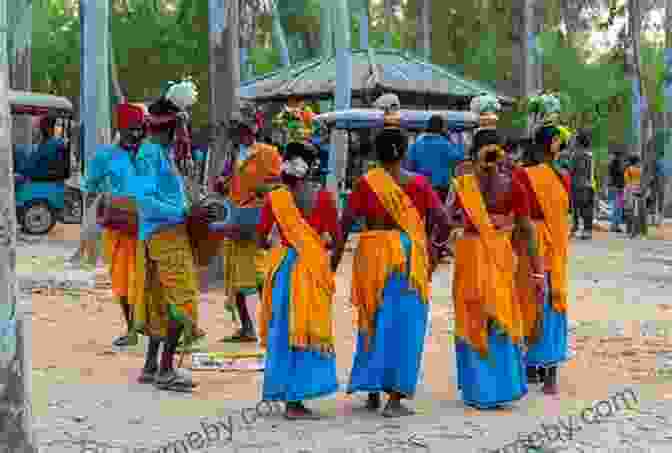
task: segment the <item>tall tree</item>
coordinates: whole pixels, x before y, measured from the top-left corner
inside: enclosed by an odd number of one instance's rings
[[[31,49],[32,27],[32,0],[8,0],[8,11],[9,23],[11,32],[9,36],[10,74],[10,88],[18,90],[31,91]],[[28,144],[32,143],[32,124],[28,116],[13,118],[13,143]]]
[[[240,84],[239,51],[240,42],[239,23],[239,0],[209,0],[209,31],[210,51],[209,74],[210,101],[209,110],[211,132],[210,147],[208,155],[207,172],[210,188],[214,187],[214,179],[221,174],[226,163],[233,160],[233,147],[228,134],[228,128],[233,112],[239,109],[238,88]],[[217,282],[224,271],[224,259],[220,256],[216,256],[209,267],[208,278],[208,284]]]
[[[416,0],[417,10],[416,41],[416,48],[425,59],[429,60],[431,56],[431,35],[432,31],[431,14],[431,0]]]
[[[665,37],[665,53],[664,57],[665,65],[664,89],[666,102],[665,115],[665,121],[664,126],[667,131],[672,127],[672,0],[665,0],[665,21],[664,25]]]
[[[538,29],[535,20],[538,16],[538,9],[535,15],[536,0],[513,0],[512,5],[513,25],[512,36],[514,41],[513,84],[517,96],[523,100],[541,89],[541,82],[537,66],[539,54],[536,45],[536,41]],[[525,135],[530,136],[532,124],[528,120],[525,129]]]
[[[32,371],[28,361],[30,353],[26,341],[26,330],[27,322],[17,303],[16,264],[16,220],[14,176],[13,172],[11,132],[12,125],[8,100],[9,80],[9,64],[7,56],[7,3],[3,1],[0,4],[0,245],[0,445],[7,445],[8,451],[20,453],[33,453],[37,451],[32,431],[32,416],[30,396],[30,376]]]

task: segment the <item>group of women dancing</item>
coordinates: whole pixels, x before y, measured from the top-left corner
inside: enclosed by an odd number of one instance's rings
[[[266,351],[262,400],[285,402],[287,419],[312,419],[318,417],[303,402],[338,392],[332,310],[335,291],[335,274],[342,260],[349,231],[356,220],[364,225],[353,259],[351,301],[356,313],[357,342],[347,393],[367,392],[366,407],[374,412],[382,407],[381,394],[388,395],[382,416],[397,417],[414,414],[402,401],[415,395],[430,315],[431,279],[438,263],[438,249],[450,237],[456,237],[453,284],[458,389],[465,404],[480,409],[490,409],[519,400],[527,394],[529,384],[540,383],[545,394],[558,393],[558,365],[567,359],[567,272],[569,179],[554,163],[565,137],[554,123],[544,124],[535,134],[536,145],[544,149],[545,162],[527,168],[510,165],[493,121],[497,112],[481,103],[482,126],[475,134],[469,160],[461,166],[454,180],[452,194],[443,205],[425,178],[401,169],[409,139],[399,127],[386,127],[374,138],[378,164],[355,183],[340,221],[334,201],[326,190],[305,197],[306,177],[315,157],[303,146],[289,147],[282,164],[281,180],[267,192],[258,231],[259,246],[270,250],[259,313],[259,338]],[[271,247],[269,239],[275,226],[281,237],[280,244]]]

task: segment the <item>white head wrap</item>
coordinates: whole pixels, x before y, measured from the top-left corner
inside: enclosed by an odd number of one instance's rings
[[[281,171],[285,174],[299,178],[304,178],[308,172],[309,168],[306,162],[300,157],[295,157],[288,161],[283,162],[281,169]]]

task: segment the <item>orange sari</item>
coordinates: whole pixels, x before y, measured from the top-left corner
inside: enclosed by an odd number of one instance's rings
[[[127,297],[129,305],[135,305],[136,301],[136,294],[134,290],[138,276],[136,261],[137,236],[132,235],[112,229],[105,228],[102,235],[103,241],[103,255],[108,266],[111,280],[113,294],[117,297]]]
[[[230,183],[230,191],[229,195],[232,202],[239,206],[252,206],[257,199],[256,194],[258,188],[271,177],[279,177],[281,172],[282,158],[275,146],[259,143],[255,143],[250,149],[250,156],[236,170]]]

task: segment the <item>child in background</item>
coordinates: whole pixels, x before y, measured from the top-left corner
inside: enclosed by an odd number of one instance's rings
[[[639,156],[633,155],[628,160],[624,173],[624,179],[625,183],[624,190],[624,215],[626,219],[626,223],[630,229],[634,227],[633,217],[637,215],[635,211],[635,197],[641,196],[641,174],[642,176],[641,160]]]

